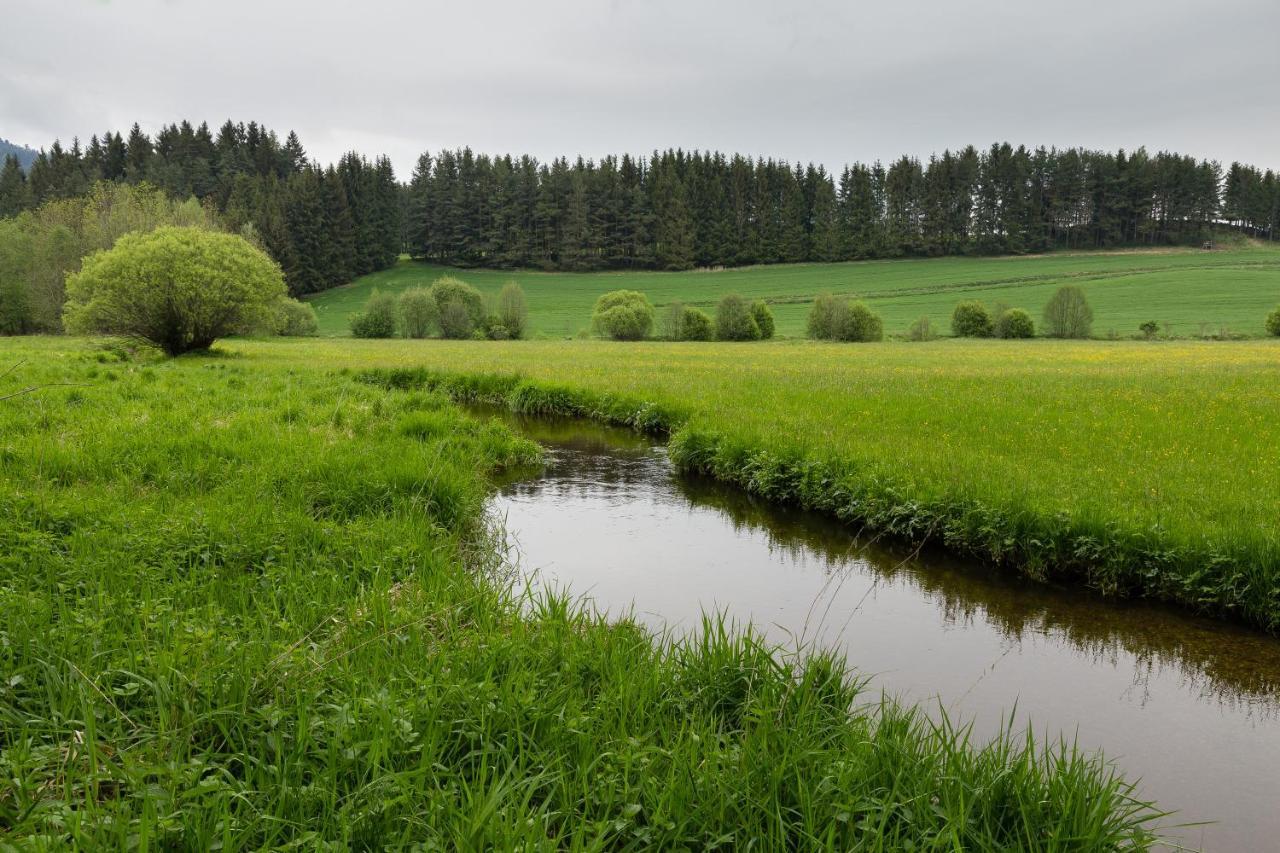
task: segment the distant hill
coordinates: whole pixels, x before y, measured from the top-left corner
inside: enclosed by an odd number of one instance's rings
[[[9,141],[0,137],[0,164],[10,154],[16,155],[20,164],[24,169],[28,169],[37,156],[37,151]]]

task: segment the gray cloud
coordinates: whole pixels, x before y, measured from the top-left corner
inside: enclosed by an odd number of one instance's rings
[[[140,121],[148,131],[173,120],[258,120],[282,132],[295,128],[313,155],[327,162],[348,149],[389,154],[404,178],[420,150],[469,145],[480,151],[592,156],[665,147],[706,148],[838,165],[1002,140],[1029,144],[1164,148],[1213,159],[1280,167],[1280,103],[1273,88],[1280,77],[1280,4],[1272,0],[1079,0],[1069,3],[1028,0],[880,0],[876,2],[653,0],[436,3],[390,0],[356,4],[267,0],[7,0],[0,50],[0,136],[38,146]]]

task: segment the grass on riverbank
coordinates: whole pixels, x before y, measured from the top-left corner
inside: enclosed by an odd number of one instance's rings
[[[495,547],[482,514],[486,470],[531,462],[537,449],[498,426],[466,419],[437,394],[418,390],[389,393],[342,372],[365,362],[296,343],[231,343],[223,356],[154,361],[62,338],[0,341],[0,399],[34,384],[52,387],[0,400],[0,761],[0,844],[91,849],[373,849],[418,844],[423,849],[809,848],[1102,850],[1147,845],[1150,812],[1105,766],[1066,747],[1042,749],[1013,733],[987,746],[908,709],[864,701],[840,660],[820,654],[803,665],[715,624],[688,642],[655,639],[628,622],[609,624],[558,599],[541,599],[525,611],[493,575]]]
[[[529,271],[459,270],[404,261],[393,268],[311,297],[324,336],[349,336],[348,316],[361,310],[373,289],[394,294],[446,274],[458,275],[492,296],[509,280],[519,281],[528,297],[532,334],[551,338],[569,338],[589,327],[593,303],[601,293],[622,288],[641,290],[658,306],[677,300],[708,309],[730,291],[771,302],[780,336],[803,337],[809,303],[820,293],[833,292],[861,297],[883,315],[888,336],[901,335],[921,316],[928,316],[936,329],[948,335],[951,312],[958,302],[969,299],[1026,308],[1039,325],[1041,310],[1053,292],[1065,282],[1082,285],[1095,310],[1094,336],[1133,337],[1141,323],[1152,320],[1164,325],[1169,334],[1185,338],[1224,334],[1261,337],[1265,317],[1280,299],[1280,246],[1244,243],[1212,252],[1178,249],[1092,253],[1061,253],[1030,257],[913,259],[854,263],[777,265],[715,271],[665,272],[550,273]]]
[[[534,379],[540,396],[550,387],[576,407],[622,411],[625,417],[686,427],[672,449],[682,462],[783,502],[802,503],[909,538],[932,538],[964,552],[1042,577],[1061,577],[1113,594],[1148,595],[1274,630],[1280,626],[1280,468],[1280,341],[1225,343],[1132,343],[948,341],[927,344],[831,345],[796,342],[758,345],[698,344],[363,342],[245,343],[254,356],[278,363],[420,368],[456,375],[493,374]]]

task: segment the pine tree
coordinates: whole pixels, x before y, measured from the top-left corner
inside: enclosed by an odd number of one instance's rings
[[[320,182],[324,229],[324,242],[322,254],[321,273],[324,277],[326,287],[331,287],[348,282],[354,277],[356,269],[356,228],[342,183],[335,167],[331,166],[322,173]]]
[[[126,154],[123,173],[126,180],[130,183],[137,183],[146,180],[153,153],[152,143],[148,136],[142,132],[138,124],[134,123],[130,131],[126,144]]]
[[[676,173],[674,163],[667,163],[654,167],[657,175],[654,181],[653,199],[654,231],[654,258],[661,269],[678,270],[691,268],[693,261],[693,253],[690,218],[685,196],[685,188]]]
[[[31,207],[33,203],[32,194],[25,175],[16,156],[10,153],[5,159],[3,167],[0,171],[0,218],[13,216]]]
[[[408,210],[406,230],[409,254],[418,259],[430,259],[433,255],[433,236],[431,228],[433,213],[431,208],[432,200],[433,162],[430,153],[423,153],[418,158],[408,191]]]

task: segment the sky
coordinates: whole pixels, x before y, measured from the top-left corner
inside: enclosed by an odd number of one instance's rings
[[[478,152],[593,157],[666,148],[711,149],[827,165],[918,156],[1006,140],[1016,145],[1171,150],[1202,158],[1280,168],[1280,0],[848,0],[732,0],[586,0],[291,2],[283,0],[4,0],[0,36],[0,136],[37,148],[139,123],[150,132],[173,121],[259,121],[281,134],[296,129],[311,157],[329,163],[347,150],[389,155],[403,180],[422,151],[467,146]]]

